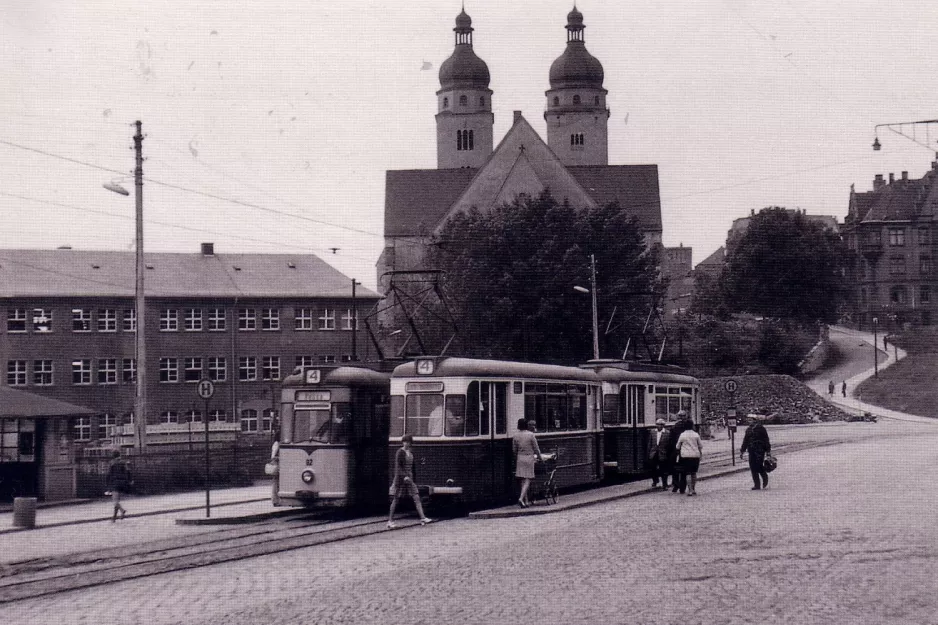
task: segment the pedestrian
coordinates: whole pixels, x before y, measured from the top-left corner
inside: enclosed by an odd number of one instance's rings
[[[279,506],[281,502],[279,495],[279,451],[280,447],[279,440],[279,430],[274,430],[273,442],[271,448],[271,455],[264,472],[269,472],[272,476],[272,493],[271,497],[273,506]]]
[[[535,476],[535,459],[541,462],[542,456],[535,435],[529,430],[527,421],[523,418],[519,418],[517,422],[517,430],[512,439],[512,446],[515,457],[516,477],[521,480],[520,494],[517,504],[524,509],[530,505],[527,496],[531,481]]]
[[[107,480],[107,486],[112,498],[113,507],[112,522],[116,521],[119,513],[122,520],[126,514],[126,509],[121,505],[122,495],[128,492],[132,484],[132,478],[130,470],[127,464],[123,459],[119,450],[114,450],[109,466]]]
[[[395,510],[400,496],[408,493],[412,498],[422,526],[432,522],[433,520],[425,516],[417,487],[415,481],[414,464],[414,456],[412,451],[413,435],[407,434],[402,437],[402,447],[396,452],[394,465],[395,469],[392,483],[390,489],[390,494],[393,498],[391,502],[387,527],[394,530],[397,526],[394,522]]]
[[[760,488],[767,488],[768,480],[768,475],[764,467],[765,455],[771,451],[771,443],[766,428],[758,422],[748,427],[743,439],[740,450],[740,460],[748,450],[749,456],[749,464],[754,485],[751,490],[760,490]]]
[[[833,395],[835,390],[835,384],[833,380],[830,380],[829,383],[828,389],[829,395]]]
[[[702,444],[700,436],[695,430],[692,423],[688,420],[683,431],[678,439],[676,446],[681,466],[681,492],[683,493],[686,485],[688,496],[696,496],[696,479],[702,454]]]
[[[887,358],[888,356],[888,335],[884,333],[883,338],[883,345],[884,349],[887,353]]]
[[[668,459],[672,474],[672,478],[671,482],[672,488],[671,492],[676,494],[679,490],[683,494],[685,491],[681,487],[681,467],[678,459],[677,442],[686,425],[685,419],[680,419],[671,427],[667,441]]]
[[[847,395],[847,386],[845,380],[842,383],[841,389],[843,398],[844,397],[845,399]]]
[[[669,433],[665,428],[665,420],[660,418],[656,420],[656,429],[650,433],[649,439],[647,459],[648,465],[647,465],[652,477],[652,488],[656,490],[660,476],[661,489],[667,489],[668,475],[670,469],[669,464],[668,445]]]

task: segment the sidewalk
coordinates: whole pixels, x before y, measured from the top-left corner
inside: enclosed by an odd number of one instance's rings
[[[938,425],[938,419],[903,413],[863,402],[861,398],[854,393],[861,383],[875,374],[876,367],[870,367],[845,379],[847,386],[847,398],[843,397],[840,392],[840,378],[832,375],[830,370],[820,371],[816,377],[806,380],[806,385],[824,399],[836,405],[848,413],[861,415],[866,412],[881,418]],[[855,330],[839,326],[830,326],[831,341],[847,339],[862,341],[869,346],[869,364],[873,366],[874,337],[872,333]],[[906,351],[894,346],[887,353],[876,345],[878,369],[884,369],[907,357]],[[828,394],[828,383],[832,378],[835,382],[835,391],[833,395]],[[876,337],[880,342],[882,334]]]

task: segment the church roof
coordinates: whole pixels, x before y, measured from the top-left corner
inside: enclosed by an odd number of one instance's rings
[[[565,166],[521,115],[483,166],[478,169],[463,168],[457,169],[388,171],[386,177],[385,236],[422,236],[435,229],[447,215],[474,207],[485,209],[513,201],[521,192],[535,197],[547,188],[558,201],[568,200],[573,206],[584,207],[618,201],[620,207],[637,218],[642,231],[660,232],[662,228],[657,165],[584,166]]]

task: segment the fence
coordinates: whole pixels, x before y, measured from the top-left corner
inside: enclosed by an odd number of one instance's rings
[[[123,457],[130,467],[134,483],[132,489],[136,494],[152,494],[196,490],[205,487],[205,443],[191,447],[187,445],[170,445],[147,449],[146,453],[139,455],[128,455]],[[215,442],[209,445],[210,477],[212,487],[249,485],[259,479],[265,479],[264,466],[270,455],[270,442],[265,440],[255,441],[240,441]],[[100,497],[107,489],[107,477],[110,459],[98,456],[78,457],[77,466],[77,497],[82,498]]]

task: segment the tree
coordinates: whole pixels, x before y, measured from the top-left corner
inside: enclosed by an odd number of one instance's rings
[[[803,213],[770,206],[752,217],[746,231],[736,243],[729,248],[724,276],[724,286],[728,305],[732,310],[804,322],[819,321],[836,322],[839,304],[844,296],[843,277],[845,250],[839,235],[808,219]]]
[[[566,203],[559,203],[546,191],[537,198],[521,195],[515,201],[483,212],[475,209],[452,217],[434,238],[426,265],[444,270],[443,288],[460,326],[458,353],[482,357],[570,363],[586,361],[592,354],[591,298],[573,290],[573,285],[590,286],[590,255],[595,254],[603,354],[620,354],[628,335],[643,322],[652,298],[648,294],[656,288],[655,255],[646,250],[638,224],[615,204],[579,210]]]

